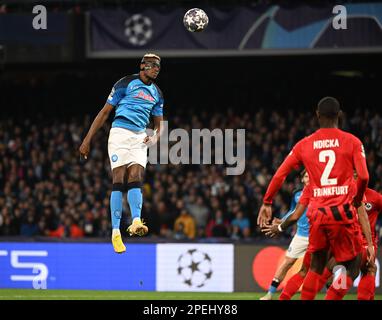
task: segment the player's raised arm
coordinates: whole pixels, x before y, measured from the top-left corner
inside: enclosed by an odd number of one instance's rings
[[[293,168],[295,168],[299,166],[301,162],[298,155],[299,149],[299,142],[286,158],[278,169],[275,174],[272,178],[265,195],[263,199],[263,203],[260,208],[257,220],[257,224],[262,227],[269,223],[272,217],[272,211],[271,207],[275,194],[278,192],[286,178]]]
[[[107,102],[97,115],[92,124],[79,149],[80,155],[87,159],[90,149],[90,144],[92,139],[95,134],[104,124],[108,118],[110,113],[113,109],[113,105],[112,105],[108,103]]]
[[[302,204],[299,202],[296,207],[292,214],[289,215],[285,220],[281,220],[281,223],[274,223],[271,225],[265,225],[261,230],[266,236],[273,237],[282,232],[297,222],[306,210],[306,205]]]
[[[272,225],[267,225],[262,228],[262,232],[264,232],[266,236],[274,237],[276,235],[282,232],[297,222],[304,213],[309,203],[311,195],[311,190],[308,184],[304,189],[299,201],[296,206],[294,210],[291,214],[285,216],[280,222],[272,223]]]

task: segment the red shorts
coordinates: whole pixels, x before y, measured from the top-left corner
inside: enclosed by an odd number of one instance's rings
[[[346,224],[322,224],[313,222],[311,226],[310,233],[309,243],[312,252],[324,250],[330,251],[338,263],[351,260],[357,256],[361,250],[359,233],[359,229],[356,223]]]
[[[313,248],[309,245],[303,259],[303,262],[302,262],[306,269],[309,269],[311,264],[312,249]],[[331,259],[332,255],[330,251],[329,250],[328,257],[328,262]]]
[[[312,249],[310,244],[309,244],[304,256],[303,260],[303,264],[307,270],[310,268],[311,263],[311,259]],[[310,239],[309,240],[310,242]]]

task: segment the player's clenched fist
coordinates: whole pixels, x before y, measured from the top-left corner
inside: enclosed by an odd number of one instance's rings
[[[80,155],[86,159],[87,159],[90,149],[90,143],[89,143],[85,140],[84,140],[79,149]]]
[[[156,135],[152,136],[147,136],[144,138],[143,143],[144,143],[149,147],[156,144],[158,139]]]

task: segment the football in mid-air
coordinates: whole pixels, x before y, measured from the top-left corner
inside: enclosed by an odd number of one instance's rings
[[[208,25],[209,21],[209,19],[207,15],[202,9],[196,8],[192,8],[185,13],[183,20],[184,25],[188,31],[193,32],[200,32],[204,30],[205,30]]]

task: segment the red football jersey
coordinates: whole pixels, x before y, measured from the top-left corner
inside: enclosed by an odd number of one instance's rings
[[[264,203],[271,203],[275,194],[280,188],[286,177],[292,169],[304,165],[309,175],[309,187],[312,193],[309,208],[311,210],[319,209],[324,214],[326,222],[346,223],[346,220],[352,216],[349,212],[349,206],[354,200],[361,202],[369,179],[364,149],[360,140],[353,135],[336,128],[321,128],[309,136],[301,140],[297,143],[281,165],[272,179],[264,197]],[[354,184],[353,174],[355,169],[358,175],[357,185]]]
[[[374,244],[376,245],[378,240],[376,236],[376,223],[378,218],[378,214],[382,211],[382,195],[379,193],[369,188],[367,188],[365,192],[364,200],[365,204],[365,208],[369,218],[369,221],[372,234],[372,239]],[[367,242],[364,236],[363,238],[363,244],[367,246]]]
[[[311,187],[310,189],[310,184],[309,184],[304,187],[301,195],[299,199],[299,203],[305,206],[306,207],[308,207],[310,200],[312,196]]]

